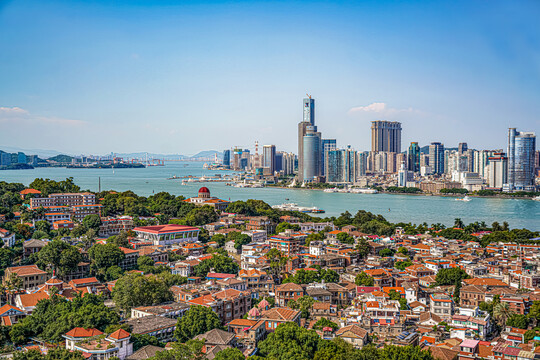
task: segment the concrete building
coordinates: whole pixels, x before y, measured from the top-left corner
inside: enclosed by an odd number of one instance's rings
[[[490,188],[494,188],[503,189],[504,184],[508,183],[507,177],[508,171],[508,159],[504,153],[496,153],[491,157],[489,159],[488,167],[487,165],[488,170],[486,175],[488,184]]]
[[[433,174],[443,174],[445,169],[444,154],[444,145],[439,142],[432,142],[429,148],[429,165],[433,170]]]
[[[317,127],[310,125],[306,127],[306,133],[303,138],[303,161],[302,168],[303,172],[302,181],[306,181],[310,182],[314,180],[322,174],[320,167],[321,161],[321,148],[322,144],[321,139],[321,133],[317,131]]]
[[[371,131],[372,139],[372,146],[371,150],[374,152],[382,151],[400,153],[401,151],[401,123],[395,122],[376,120],[378,121],[372,121]]]
[[[263,162],[264,174],[267,175],[273,175],[276,170],[276,146],[274,145],[264,145],[263,148]]]
[[[156,245],[169,245],[187,242],[194,242],[198,240],[199,228],[182,225],[169,224],[165,225],[146,226],[136,227],[132,230],[137,234],[137,240],[152,241]]]

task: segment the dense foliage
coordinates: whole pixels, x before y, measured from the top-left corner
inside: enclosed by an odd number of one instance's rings
[[[184,316],[178,319],[175,332],[175,336],[179,341],[184,342],[206,332],[216,328],[222,329],[221,322],[216,313],[211,310],[213,309],[203,306],[193,306],[188,310]]]
[[[78,295],[71,301],[57,295],[54,295],[49,299],[40,300],[31,315],[26,317],[12,327],[10,334],[12,341],[16,344],[21,344],[26,343],[29,337],[36,337],[51,342],[59,342],[63,340],[62,335],[75,327],[96,328],[102,331],[109,325],[118,323],[119,319],[118,315],[113,311],[105,306],[101,297],[87,293],[84,297]]]
[[[112,296],[115,303],[118,307],[127,311],[134,307],[143,306],[156,305],[164,302],[173,300],[173,295],[169,288],[168,284],[161,278],[157,276],[146,276],[137,273],[126,275],[118,279],[113,289]]]
[[[322,282],[320,281],[329,282],[339,282],[339,274],[332,270],[323,269],[315,270],[307,270],[301,269],[296,271],[295,275],[290,276],[283,281],[283,283],[290,283],[290,282],[298,284],[309,284],[315,282]]]

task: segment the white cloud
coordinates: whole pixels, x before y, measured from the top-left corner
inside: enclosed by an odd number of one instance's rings
[[[360,106],[351,108],[348,112],[350,114],[364,114],[371,113],[378,114],[384,116],[393,116],[402,113],[420,113],[420,111],[415,110],[412,108],[400,109],[392,108],[388,107],[386,103],[380,102],[376,102],[365,106]]]
[[[18,107],[0,107],[0,123],[11,125],[47,125],[70,126],[70,127],[87,125],[87,121],[67,119],[56,117],[35,116],[26,110]]]
[[[0,118],[1,118],[5,116],[19,116],[28,114],[29,113],[25,110],[18,107],[0,107]]]

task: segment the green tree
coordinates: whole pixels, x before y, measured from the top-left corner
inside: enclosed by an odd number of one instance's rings
[[[436,279],[436,286],[451,285],[455,285],[465,279],[469,279],[469,275],[462,269],[458,267],[450,268],[442,269],[437,272]]]
[[[298,360],[311,360],[315,358],[315,355],[320,345],[323,341],[319,337],[315,331],[302,328],[292,321],[278,326],[275,331],[268,336],[267,339],[260,343],[259,349],[261,357],[275,360],[287,360],[291,359]]]
[[[50,230],[50,226],[49,222],[44,220],[40,220],[35,223],[35,229],[43,232],[48,233]]]
[[[37,253],[38,265],[43,268],[52,267],[52,269],[56,271],[61,278],[76,270],[78,265],[82,260],[82,255],[76,247],[72,246],[61,240],[54,240],[49,243],[41,250]]]
[[[294,231],[300,231],[300,226],[297,224],[293,224],[286,222],[280,222],[276,227],[276,233],[280,233],[283,232],[288,229],[292,229]]]
[[[101,219],[99,215],[95,214],[93,214],[85,216],[82,222],[83,226],[87,229],[92,229],[98,232],[101,224]]]
[[[75,297],[70,301],[58,295],[54,295],[49,299],[45,299],[38,302],[31,315],[26,317],[11,327],[10,337],[15,344],[22,344],[26,343],[28,338],[35,337],[51,342],[59,342],[63,340],[62,335],[75,327],[96,328],[102,331],[109,325],[118,323],[119,319],[118,315],[113,311],[105,306],[102,297],[90,294],[83,296],[79,295]]]
[[[194,340],[188,340],[185,344],[178,342],[172,343],[172,349],[158,352],[156,354],[154,357],[150,358],[152,360],[202,360],[206,359],[205,355],[202,350],[204,345],[204,341]]]
[[[372,286],[374,285],[374,281],[373,277],[370,276],[364,272],[360,272],[355,278],[355,284],[359,286]]]
[[[275,278],[279,276],[283,270],[286,264],[287,264],[288,258],[284,256],[278,249],[272,248],[264,255],[269,262],[270,270],[269,268],[269,273]]]
[[[386,248],[379,251],[379,256],[384,257],[392,257],[394,255],[394,251],[391,249]]]
[[[245,360],[245,356],[243,354],[239,349],[235,348],[229,348],[220,351],[217,353],[214,359],[217,360]]]
[[[112,297],[116,305],[127,312],[133,307],[154,305],[173,300],[173,295],[166,283],[161,279],[155,276],[144,276],[140,274],[130,274],[124,276],[117,280],[112,292]]]
[[[108,267],[105,273],[105,277],[107,281],[113,281],[118,279],[122,276],[124,272],[121,267],[117,265],[113,265],[113,266]]]
[[[496,320],[498,323],[502,328],[506,327],[506,324],[508,319],[512,314],[512,312],[510,308],[509,309],[509,304],[505,302],[506,303],[500,303],[494,306],[493,311],[493,315]]]
[[[529,324],[529,319],[527,315],[515,314],[515,313],[510,315],[506,323],[507,326],[509,326],[521,329],[527,329]]]
[[[222,234],[214,234],[216,235],[212,236],[211,240],[216,242],[217,243],[219,247],[223,247],[225,244],[227,240],[225,236]]]
[[[153,336],[146,334],[138,334],[134,333],[130,335],[133,342],[133,350],[134,352],[145,346],[150,345],[154,346],[163,347],[165,346],[165,344],[161,342],[154,336]]]
[[[287,305],[291,308],[296,310],[300,310],[301,312],[301,317],[306,319],[309,318],[311,308],[316,301],[310,296],[309,295],[305,295],[295,300],[290,300]]]
[[[214,329],[222,329],[221,322],[216,313],[210,308],[202,306],[193,306],[187,311],[185,315],[178,320],[175,332],[175,336],[179,341],[183,342],[193,338],[198,335]]]
[[[232,258],[217,253],[213,254],[212,258],[203,260],[199,264],[194,267],[195,276],[204,277],[212,270],[215,272],[220,273],[236,274],[239,269],[238,265]]]
[[[333,329],[333,331],[337,330],[339,327],[339,325],[331,321],[326,318],[321,318],[315,323],[316,324],[312,327],[317,330],[321,330],[326,327],[329,327]]]
[[[354,244],[355,241],[353,237],[347,233],[346,232],[342,232],[337,235],[337,240],[344,244],[350,244],[350,245]]]
[[[93,246],[89,249],[89,256],[92,261],[92,265],[95,270],[100,274],[105,274],[107,269],[112,266],[116,266],[124,259],[125,255],[117,246],[111,243],[103,244],[98,243]]]

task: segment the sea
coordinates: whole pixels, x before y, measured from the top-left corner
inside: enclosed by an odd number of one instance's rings
[[[262,200],[271,205],[286,203],[295,203],[301,206],[324,209],[326,213],[315,216],[338,216],[347,210],[354,215],[359,209],[382,215],[391,222],[410,222],[414,224],[429,223],[441,223],[447,226],[453,226],[455,218],[461,218],[464,223],[483,221],[489,225],[496,221],[500,223],[508,222],[511,228],[525,228],[540,232],[540,202],[528,199],[474,198],[469,202],[457,201],[452,197],[387,194],[368,194],[328,193],[318,190],[296,189],[270,187],[260,188],[241,188],[226,186],[225,182],[189,182],[183,185],[181,179],[167,179],[174,176],[178,177],[191,176],[197,177],[233,174],[229,171],[209,170],[203,168],[203,162],[165,162],[165,166],[158,166],[136,169],[78,169],[56,168],[38,168],[31,170],[8,170],[0,171],[0,181],[17,182],[27,185],[37,178],[46,178],[58,181],[70,177],[84,190],[97,191],[100,183],[102,190],[126,191],[130,190],[141,196],[148,196],[163,191],[187,197],[197,196],[198,189],[202,186],[209,187],[212,196],[231,201],[254,199]]]

